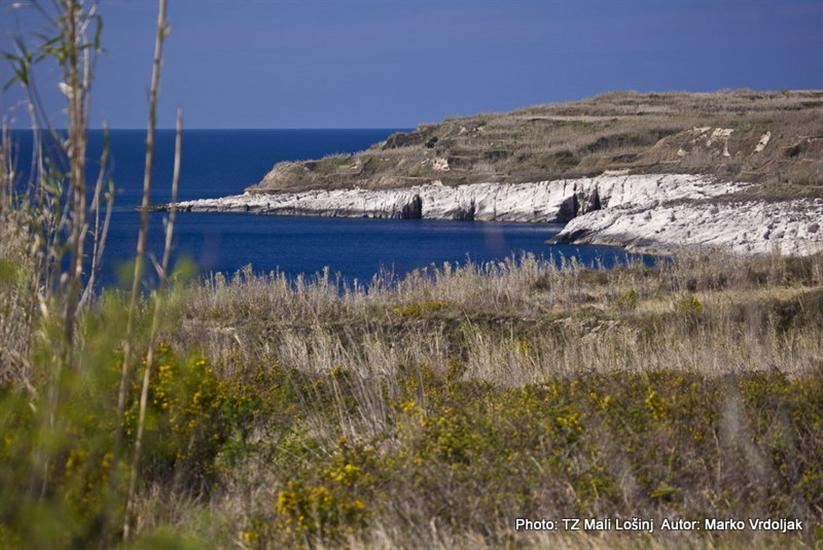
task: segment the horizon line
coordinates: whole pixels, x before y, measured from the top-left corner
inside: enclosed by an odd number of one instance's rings
[[[417,127],[389,126],[383,127],[270,127],[266,128],[242,127],[223,128],[219,127],[205,127],[183,128],[183,132],[190,131],[270,131],[274,130],[291,131],[352,130],[413,130]],[[106,128],[110,131],[147,131],[147,128],[133,127],[120,127],[116,128]],[[156,128],[156,131],[175,131],[176,127],[164,127],[162,128]],[[13,131],[32,131],[32,128],[9,128]],[[101,127],[95,127],[86,129],[89,131],[101,131],[105,129]],[[54,130],[59,131],[67,130],[67,128],[54,128]],[[49,131],[41,128],[40,131]]]

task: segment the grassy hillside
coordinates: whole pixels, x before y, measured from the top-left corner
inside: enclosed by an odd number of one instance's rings
[[[516,183],[597,175],[607,170],[627,170],[631,173],[691,173],[712,174],[768,184],[763,196],[800,193],[823,196],[823,91],[758,92],[744,90],[712,93],[676,93],[644,94],[617,91],[580,101],[536,106],[512,112],[446,119],[443,123],[422,125],[412,132],[397,134],[363,152],[353,155],[336,155],[313,161],[280,163],[251,191],[264,192],[357,187],[388,188],[440,181],[446,185],[486,182]]]

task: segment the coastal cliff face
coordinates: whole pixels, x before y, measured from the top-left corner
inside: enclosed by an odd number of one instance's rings
[[[378,190],[356,189],[269,194],[250,193],[217,199],[207,199],[180,203],[179,208],[189,211],[246,212],[281,215],[309,215],[395,219],[424,219],[559,223],[569,222],[556,238],[557,242],[607,244],[639,251],[671,252],[682,246],[716,246],[743,253],[777,252],[790,255],[804,255],[823,251],[823,199],[802,199],[774,202],[746,197],[754,184],[719,180],[713,177],[686,175],[606,175],[599,177],[517,184],[482,183],[450,187],[439,184],[420,185],[401,189]]]
[[[732,193],[747,188],[746,184],[730,182],[720,183],[711,178],[688,175],[605,175],[600,177],[515,184],[482,183],[450,187],[437,183],[398,189],[372,190],[361,188],[325,191],[317,190],[300,193],[259,194],[251,193],[215,199],[205,199],[180,203],[179,208],[189,211],[231,211],[286,215],[311,215],[397,219],[419,219],[497,221],[543,223],[564,223],[590,212],[635,205],[639,207],[651,207],[662,201],[701,199]]]
[[[823,199],[805,199],[779,202],[749,201],[716,203],[712,201],[690,202],[649,206],[632,204],[596,211],[571,220],[556,237],[555,242],[583,244],[587,243],[620,246],[634,252],[673,253],[685,247],[714,247],[742,254],[762,254],[775,253],[792,256],[803,256],[823,252]]]
[[[242,195],[183,203],[179,207],[192,211],[234,211],[284,215],[566,223],[556,242],[620,245],[631,250],[670,253],[682,247],[715,246],[746,254],[777,252],[791,256],[823,252],[823,91],[755,92],[746,90],[708,94],[662,94],[612,93],[577,102],[532,107],[510,113],[448,119],[440,124],[423,125],[411,132],[398,133],[358,154],[329,156],[319,160],[281,163]]]

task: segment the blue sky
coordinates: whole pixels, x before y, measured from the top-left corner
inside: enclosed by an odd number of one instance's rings
[[[823,88],[823,0],[245,0],[170,0],[170,34],[161,90],[160,126],[171,128],[176,107],[183,107],[188,128],[289,128],[408,127],[454,115],[507,110],[532,104],[582,98],[614,89],[707,91],[740,87],[759,89]],[[106,53],[99,60],[93,107],[93,126],[106,119],[113,128],[145,127],[146,100],[157,2],[147,0],[101,0]],[[11,34],[37,30],[31,10],[12,10],[10,0],[0,0],[0,46],[7,49]],[[53,74],[44,69],[40,76],[48,109],[59,119],[60,101]],[[19,106],[20,94],[12,90],[0,97],[0,108],[20,121],[25,118]],[[0,76],[4,82],[10,71],[4,64]]]

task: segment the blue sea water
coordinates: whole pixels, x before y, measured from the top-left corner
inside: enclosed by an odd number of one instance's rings
[[[220,272],[229,275],[250,264],[256,272],[280,271],[290,276],[315,274],[326,267],[348,280],[369,281],[380,269],[401,276],[412,270],[448,262],[485,262],[528,252],[547,257],[573,256],[589,266],[599,262],[609,266],[628,257],[622,250],[610,247],[549,245],[544,242],[560,230],[560,225],[409,220],[380,220],[266,216],[230,213],[180,213],[175,228],[174,262],[184,257],[194,261],[201,274]],[[327,130],[189,130],[184,132],[180,189],[180,200],[215,197],[239,193],[260,180],[277,161],[317,158],[332,153],[350,153],[362,150],[397,130],[390,129]],[[110,139],[110,170],[118,191],[101,276],[104,286],[119,285],[118,268],[133,258],[140,219],[135,207],[140,203],[143,179],[145,130],[113,130]],[[169,201],[175,132],[163,129],[157,133],[152,203]],[[152,213],[148,249],[159,257],[162,253],[164,213]],[[89,178],[94,178],[103,141],[102,131],[89,131]],[[30,159],[31,133],[16,131],[18,166],[24,169]]]

